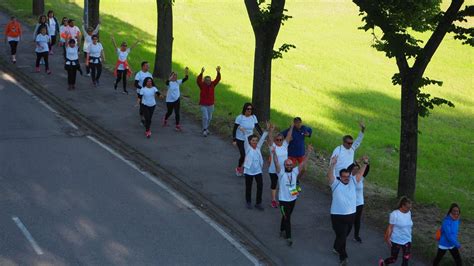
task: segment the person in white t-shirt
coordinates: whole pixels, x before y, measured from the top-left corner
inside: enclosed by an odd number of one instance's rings
[[[36,46],[35,51],[37,56],[36,59],[35,70],[36,72],[40,72],[40,68],[39,67],[41,59],[44,59],[45,66],[45,70],[47,74],[51,74],[51,72],[49,68],[49,60],[48,62],[49,46],[50,38],[47,32],[47,28],[45,27],[41,27],[40,30],[40,34],[37,35],[35,40],[36,44]]]
[[[359,124],[360,128],[359,134],[356,140],[354,141],[352,135],[347,135],[342,138],[343,144],[335,148],[332,153],[331,157],[338,156],[337,163],[334,170],[334,175],[337,176],[338,172],[342,169],[346,169],[354,162],[355,152],[360,145],[362,141],[364,136],[365,128],[366,128],[364,123],[360,122]]]
[[[271,152],[276,171],[278,173],[279,189],[279,205],[282,216],[280,226],[280,236],[285,238],[290,247],[293,243],[291,233],[291,217],[299,192],[297,188],[297,180],[300,179],[306,170],[306,166],[310,156],[313,151],[313,146],[308,145],[303,161],[296,167],[291,159],[287,159],[283,161],[283,168],[279,157],[277,149],[274,145]]]
[[[391,250],[391,257],[384,259],[380,259],[379,266],[382,266],[392,264],[396,262],[400,249],[402,249],[402,256],[403,260],[402,262],[402,266],[407,266],[411,256],[411,252],[412,232],[413,222],[411,216],[411,208],[412,204],[410,199],[406,197],[402,197],[399,202],[398,209],[391,212],[389,219],[389,224],[386,230],[384,240],[389,246]]]
[[[233,145],[238,147],[239,152],[240,156],[238,161],[238,165],[235,170],[236,176],[243,176],[244,170],[242,166],[244,162],[245,156],[244,142],[247,137],[253,134],[255,128],[260,135],[263,133],[258,123],[257,117],[253,113],[254,106],[250,103],[245,103],[243,106],[242,113],[236,117],[233,129]],[[242,128],[246,131],[237,130],[238,128]]]
[[[90,46],[93,42],[92,38],[98,34],[100,27],[100,20],[99,22],[95,28],[91,27],[85,28],[85,23],[83,20],[82,29],[82,30],[84,38],[84,42],[83,47],[84,57],[87,63],[88,50],[89,44]],[[88,77],[91,73],[89,72],[91,71],[90,67],[86,64],[86,74]]]
[[[246,137],[244,141],[245,156],[245,160],[243,164],[244,169],[245,181],[245,193],[246,205],[248,209],[252,209],[251,198],[251,194],[253,179],[255,179],[257,185],[256,198],[256,202],[255,206],[258,210],[263,211],[264,209],[261,203],[262,202],[263,182],[262,176],[263,158],[261,152],[261,148],[267,136],[268,132],[264,131],[260,139],[257,135],[252,134]],[[247,130],[244,126],[240,126],[238,130],[244,134]],[[267,123],[267,129],[270,129],[270,123]]]
[[[53,10],[49,10],[47,14],[47,22],[50,30],[49,34],[51,38],[51,40],[49,48],[50,49],[49,53],[50,55],[54,54],[53,52],[53,48],[56,43],[57,37],[57,36],[59,33],[59,24],[54,14]]]
[[[188,72],[189,70],[186,66],[184,70],[184,75],[185,75],[183,79],[177,79],[177,73],[172,71],[166,83],[168,87],[166,98],[167,111],[163,119],[163,126],[166,126],[168,118],[170,117],[174,109],[175,117],[175,123],[176,121],[175,128],[177,132],[182,130],[180,123],[180,85],[188,80]]]
[[[102,65],[105,61],[105,57],[104,50],[102,44],[98,40],[98,36],[94,34],[91,38],[92,42],[88,46],[86,52],[86,67],[90,68],[91,78],[94,86],[98,86],[102,70]]]
[[[292,139],[293,126],[290,126],[289,133],[286,138],[280,133],[277,134],[276,137],[273,137],[273,127],[269,131],[269,145],[270,151],[275,150],[277,157],[278,155],[278,160],[280,164],[280,169],[284,168],[283,164],[288,158],[288,149],[289,143]],[[278,172],[275,165],[273,158],[273,153],[270,153],[270,163],[268,171],[270,177],[271,183],[271,196],[272,198],[271,203],[271,207],[276,208],[278,207],[278,203],[276,200],[277,189],[278,179]]]
[[[140,91],[141,99],[142,100],[138,99],[143,106],[143,110],[145,121],[145,136],[150,139],[151,133],[151,123],[155,107],[156,107],[156,95],[161,99],[163,98],[159,91],[153,84],[153,78],[147,77],[144,81],[143,86]]]
[[[69,39],[67,43],[66,51],[65,70],[67,71],[68,81],[68,90],[75,90],[76,76],[78,70],[82,76],[82,71],[80,67],[79,58],[78,54],[79,48],[76,44],[76,43],[75,39]]]
[[[127,77],[130,77],[132,75],[132,71],[127,59],[129,54],[141,41],[139,40],[129,48],[126,42],[122,42],[119,49],[116,43],[114,36],[112,36],[112,42],[116,51],[118,58],[114,70],[114,75],[116,79],[114,83],[114,88],[116,91],[118,83],[122,80],[123,90],[123,94],[128,94],[126,87]]]
[[[140,95],[140,90],[143,86],[143,81],[144,83],[145,78],[152,78],[152,74],[149,71],[149,64],[146,60],[141,63],[141,69],[135,76],[135,80],[134,84],[136,88],[137,96],[138,99],[141,100],[142,95]],[[145,120],[143,114],[143,108],[141,103],[139,106],[139,114],[141,122],[144,126]]]
[[[339,257],[341,265],[347,265],[348,261],[348,256],[346,250],[346,240],[354,222],[356,210],[356,186],[360,181],[365,170],[369,162],[367,156],[362,157],[363,166],[355,176],[352,176],[348,169],[341,169],[337,178],[334,174],[334,169],[338,160],[338,155],[332,157],[330,163],[330,168],[327,174],[328,183],[330,186],[332,191],[332,195],[331,210],[330,208],[332,227],[336,236],[333,247],[335,253],[339,254]]]
[[[360,228],[362,213],[364,205],[364,191],[363,193],[364,186],[364,182],[365,178],[368,174],[371,165],[367,165],[366,169],[359,183],[357,183],[356,188],[356,213],[354,223],[354,240],[357,242],[362,243],[362,240],[360,236]],[[354,176],[359,172],[361,163],[359,162],[355,162],[349,166],[348,169],[351,173]]]

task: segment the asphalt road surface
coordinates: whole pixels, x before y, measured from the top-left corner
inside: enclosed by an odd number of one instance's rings
[[[251,257],[245,255],[217,230],[195,213],[192,208],[149,179],[143,174],[90,139],[25,92],[0,71],[0,265],[33,265],[42,264],[67,265],[190,265],[246,265],[253,264]]]

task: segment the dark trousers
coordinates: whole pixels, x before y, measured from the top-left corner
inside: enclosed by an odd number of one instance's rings
[[[285,231],[286,235],[286,239],[291,238],[291,215],[295,206],[296,200],[288,202],[286,201],[279,201],[280,210],[282,215],[282,217],[280,227],[280,231]]]
[[[402,266],[408,266],[408,262],[411,256],[411,242],[402,245],[392,242],[391,241],[392,246],[391,249],[391,257],[385,259],[384,262],[386,265],[394,263],[397,261],[398,256],[400,249],[402,249],[403,257]]]
[[[337,215],[331,214],[332,227],[336,235],[335,242],[334,240],[333,248],[339,253],[340,261],[348,257],[346,250],[346,242],[347,236],[351,230],[355,217],[355,212],[354,214],[344,215]]]
[[[151,106],[142,105],[144,118],[145,120],[145,127],[146,131],[149,131],[150,129],[152,118],[154,112],[155,106]]]
[[[245,159],[245,154],[244,141],[240,140],[237,139],[236,141],[237,145],[240,155],[238,162],[238,167],[240,167],[242,166]]]
[[[73,66],[66,66],[67,75],[68,81],[68,85],[75,85],[76,81],[77,67]]]
[[[139,110],[139,115],[142,120],[143,124],[144,123],[143,112],[144,105],[141,103],[142,97],[143,96],[137,93],[137,97],[138,97],[140,103]]]
[[[91,69],[90,65],[86,65],[86,74],[90,74]],[[87,52],[84,52],[84,59],[86,62],[87,58]]]
[[[39,67],[41,58],[44,58],[45,65],[45,69],[48,70],[49,70],[48,52],[44,52],[38,53],[37,51],[36,56],[37,54],[35,66],[38,67]]]
[[[359,233],[360,231],[361,219],[364,205],[360,205],[356,207],[356,211],[354,223],[354,238],[356,238],[360,237]]]
[[[175,117],[176,126],[180,124],[180,99],[179,97],[176,101],[172,102],[166,102],[167,107],[167,111],[165,115],[165,120],[169,120],[168,119],[171,115],[174,109]]]
[[[114,86],[115,90],[117,87],[117,86],[121,79],[122,79],[123,85],[123,91],[127,92],[126,88],[127,76],[127,70],[117,70],[117,75],[116,80]]]
[[[278,179],[278,175],[275,173],[269,173],[270,178],[271,180],[271,184],[270,188],[273,190],[275,190],[277,187]]]
[[[453,249],[449,249],[449,251],[451,254],[455,262],[455,265],[458,266],[462,266],[462,260],[458,249],[456,248],[451,248]],[[438,266],[441,261],[447,250],[441,249],[438,248],[438,251],[435,259],[433,263],[433,266]]]
[[[86,69],[89,68],[88,72],[87,72],[88,74],[90,70],[91,76],[91,78],[93,83],[97,83],[98,82],[102,72],[102,64],[100,63],[97,64],[93,63],[89,63],[89,67],[86,67]]]
[[[245,174],[245,192],[246,202],[249,203],[251,202],[251,193],[253,181],[254,178],[257,184],[256,200],[256,204],[261,204],[262,200],[263,182],[262,174],[253,175],[249,175]]]
[[[56,35],[52,36],[51,37],[51,42],[49,44],[49,50],[52,51],[52,49],[51,49],[56,43],[57,39]]]
[[[16,55],[17,51],[17,49],[18,41],[9,41],[10,48],[11,52],[11,55]]]

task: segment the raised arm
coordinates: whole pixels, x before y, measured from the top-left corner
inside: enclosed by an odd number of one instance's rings
[[[357,183],[359,183],[364,174],[369,163],[369,159],[368,156],[364,155],[361,160],[362,164],[362,165],[356,175],[356,179]]]
[[[185,67],[184,71],[184,75],[185,75],[183,79],[182,78],[182,83],[183,83],[188,80],[189,76],[188,73],[189,75],[189,68],[187,67]]]
[[[268,132],[266,131],[264,131],[259,140],[257,144],[257,148],[260,149],[261,149],[262,146],[266,140],[266,138],[268,134]]]
[[[203,84],[203,74],[205,70],[205,69],[203,66],[199,75],[198,75],[196,80],[199,87],[201,87]]]
[[[111,36],[113,47],[114,45],[115,50],[119,49],[118,48],[114,37],[113,35]]]
[[[212,81],[212,85],[215,86],[220,82],[221,78],[221,72],[220,74],[221,67],[219,66],[217,66],[216,69],[217,74],[215,79]]]
[[[334,169],[337,162],[337,160],[338,156],[335,156],[331,158],[330,165],[329,169],[327,173],[327,180],[329,185],[331,185],[334,181],[337,178],[334,175]]]
[[[130,48],[130,50],[131,50],[137,47],[138,44],[142,42],[141,40],[137,40]]]
[[[292,138],[292,134],[294,127],[294,125],[292,124],[287,132],[286,138],[285,139],[288,144],[291,142]]]
[[[93,31],[92,34],[95,35],[99,32],[100,28],[100,22],[99,22]]]
[[[268,139],[269,139],[268,143],[267,143],[270,148],[271,148],[273,143],[274,143],[274,135],[273,137],[274,127],[275,129],[274,125],[269,122],[267,122],[268,134]]]
[[[354,142],[352,146],[352,149],[355,150],[359,147],[362,141],[364,136],[365,128],[366,128],[364,123],[359,121],[360,131],[357,138]]]

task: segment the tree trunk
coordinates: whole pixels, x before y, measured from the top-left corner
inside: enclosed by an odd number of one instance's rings
[[[154,68],[153,75],[163,80],[166,80],[172,70],[172,57],[173,35],[173,27],[172,4],[172,0],[157,0],[157,35],[156,44],[155,63]]]
[[[88,5],[88,9],[87,7],[88,13],[88,21],[86,21],[87,25],[87,27],[91,27],[94,28],[99,24],[100,12],[100,0],[89,0],[87,1]]]
[[[32,7],[32,11],[33,15],[38,16],[44,14],[44,0],[33,0],[32,2],[33,6]]]
[[[398,189],[398,197],[406,196],[414,200],[415,196],[417,161],[418,128],[418,115],[417,94],[417,90],[414,85],[414,81],[411,77],[410,79],[402,82],[401,97],[401,125],[400,148],[399,176]]]
[[[268,121],[270,117],[271,83],[272,58],[274,41],[271,40],[263,33],[256,36],[254,60],[254,69],[253,84],[252,103],[255,109],[254,112],[259,121]]]

